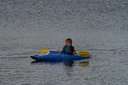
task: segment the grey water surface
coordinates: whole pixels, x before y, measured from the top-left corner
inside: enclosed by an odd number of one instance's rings
[[[0,0],[0,85],[127,85],[128,83],[128,0]],[[66,66],[62,63],[56,63],[58,64],[50,63],[31,63],[32,59],[31,60],[30,56],[36,54],[33,52],[41,48],[47,48],[59,50],[61,49],[63,45],[64,39],[69,37],[72,38],[74,46],[78,50],[83,50],[88,49],[91,53],[92,57],[88,62],[82,63],[76,62],[72,67]]]

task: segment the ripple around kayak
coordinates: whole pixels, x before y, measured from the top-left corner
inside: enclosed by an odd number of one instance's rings
[[[30,57],[36,61],[40,61],[49,62],[71,62],[76,61],[85,60],[91,58],[89,56],[85,57],[82,57],[77,55],[73,55],[63,54],[59,52],[53,51],[49,51],[51,52],[47,55],[35,55]]]

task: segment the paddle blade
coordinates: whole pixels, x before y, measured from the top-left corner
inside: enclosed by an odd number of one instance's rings
[[[47,48],[43,48],[41,49],[38,51],[36,51],[40,54],[48,54],[49,53],[49,49]]]
[[[86,51],[79,51],[79,55],[83,57],[89,57],[90,56],[90,52],[85,50]]]

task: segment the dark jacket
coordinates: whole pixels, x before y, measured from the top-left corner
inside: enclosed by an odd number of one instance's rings
[[[65,45],[63,48],[62,53],[64,53],[72,55],[74,54],[75,49],[72,45],[70,46]]]

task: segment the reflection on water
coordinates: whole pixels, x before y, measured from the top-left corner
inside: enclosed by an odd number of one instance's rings
[[[77,62],[45,62],[33,61],[32,60],[31,65],[38,65],[36,66],[40,65],[44,65],[48,64],[49,65],[53,65],[57,66],[59,64],[63,65],[63,69],[65,74],[70,78],[74,76],[73,72],[74,74],[74,69],[75,65],[82,67],[83,69],[88,66],[89,66],[89,60],[84,61],[75,63]],[[90,77],[89,79],[91,79]],[[86,78],[85,79],[86,81]]]
[[[36,61],[32,61],[31,64],[53,64],[51,65],[55,64],[62,63],[67,67],[72,67],[73,66],[75,62],[71,61],[72,62],[42,62]],[[87,67],[89,64],[89,60],[87,61],[78,62],[79,66],[83,67]]]
[[[80,61],[79,66],[83,67],[87,67],[89,65],[89,61],[83,61],[85,62],[81,62]]]
[[[68,67],[72,67],[74,63],[75,62],[44,62],[36,61],[32,61],[31,63],[32,65],[37,64],[37,65],[40,64],[52,64],[50,65],[62,63],[66,66]]]

